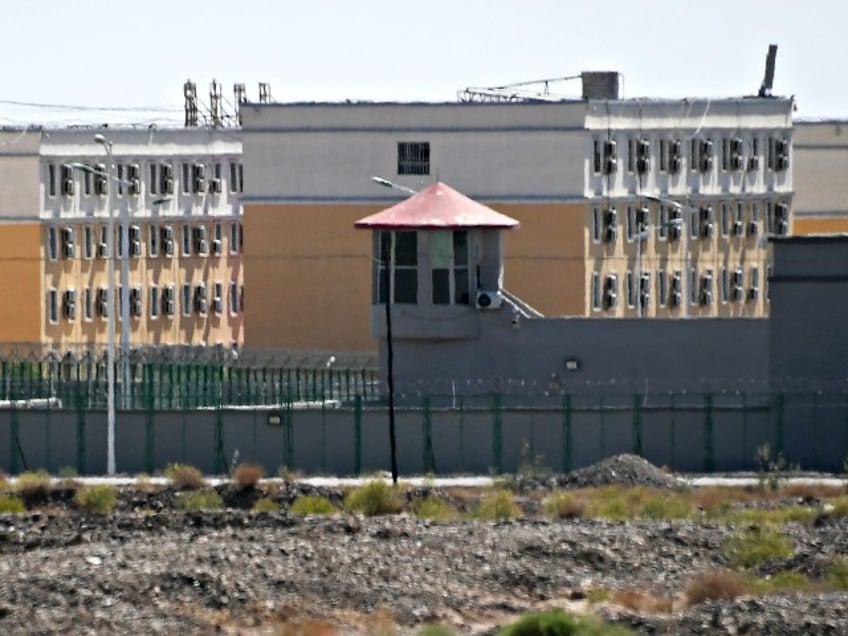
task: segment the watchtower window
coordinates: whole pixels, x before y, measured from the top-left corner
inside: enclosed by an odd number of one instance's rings
[[[468,247],[468,231],[435,231],[430,233],[430,258],[432,270],[432,304],[469,304]]]
[[[378,234],[375,259],[377,302],[384,303],[389,295],[388,283],[390,280],[392,302],[400,304],[417,304],[417,233],[413,231],[389,232],[383,231]]]

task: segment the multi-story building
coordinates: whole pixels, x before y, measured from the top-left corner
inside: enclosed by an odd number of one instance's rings
[[[414,190],[442,180],[470,197],[520,221],[521,229],[505,238],[505,287],[545,315],[678,317],[761,316],[767,312],[768,247],[763,235],[790,232],[792,201],[792,100],[781,98],[683,99],[618,99],[617,88],[586,81],[583,99],[439,103],[314,103],[245,105],[242,109],[244,160],[251,179],[244,197],[246,230],[251,239],[244,256],[251,287],[251,310],[246,316],[246,346],[355,350],[375,347],[368,334],[370,242],[353,230],[353,221],[395,203],[404,193],[379,189],[370,178],[377,175]]]
[[[793,233],[799,235],[848,232],[848,181],[844,178],[848,167],[848,120],[796,120],[794,127],[794,159],[793,168],[795,188]]]
[[[234,345],[243,342],[242,312],[244,283],[242,270],[241,195],[243,180],[240,139],[230,130],[195,128],[83,128],[3,130],[0,140],[0,176],[6,186],[0,192],[0,237],[5,251],[0,257],[0,279],[5,299],[0,308],[0,342],[38,343],[57,348],[75,343],[106,343],[109,313],[114,310],[117,324],[122,320],[121,298],[128,298],[130,344]],[[114,214],[116,274],[115,305],[108,306],[109,214]],[[99,132],[110,142],[114,166],[110,166],[105,146],[93,138]],[[119,221],[122,213],[128,218],[127,242],[124,246]],[[122,260],[127,260],[128,280],[121,280]]]

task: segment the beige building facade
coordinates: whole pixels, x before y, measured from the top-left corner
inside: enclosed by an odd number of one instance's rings
[[[352,350],[374,349],[369,334],[371,244],[353,230],[352,221],[398,202],[406,193],[379,188],[370,178],[378,176],[415,191],[440,180],[468,196],[520,221],[521,229],[505,237],[505,288],[544,314],[610,317],[684,317],[761,316],[767,313],[768,248],[764,236],[792,231],[792,100],[777,98],[655,100],[586,99],[553,102],[278,104],[246,105],[242,110],[245,167],[250,176],[244,198],[246,234],[251,237],[243,259],[251,288],[251,310],[246,316],[246,345],[252,348],[274,347]]]
[[[242,270],[241,195],[243,180],[240,140],[232,131],[212,129],[102,128],[76,128],[3,131],[0,152],[0,172],[8,186],[0,196],[0,237],[6,248],[0,263],[4,296],[15,301],[4,305],[0,331],[0,342],[38,343],[58,349],[77,344],[107,343],[110,312],[115,312],[116,333],[123,333],[121,299],[127,296],[130,345],[240,345],[243,340],[242,314],[244,283]],[[114,217],[115,308],[108,305],[108,281],[110,213]],[[94,134],[103,134],[111,144],[113,163],[111,167],[104,146],[94,141]],[[119,222],[122,216],[127,219],[127,242],[124,246]],[[125,282],[121,274],[124,259],[129,276]]]
[[[848,180],[844,177],[848,171],[848,120],[833,119],[829,120],[801,120],[795,122],[795,162],[793,168],[796,187],[794,233],[798,235],[841,233],[848,233]]]

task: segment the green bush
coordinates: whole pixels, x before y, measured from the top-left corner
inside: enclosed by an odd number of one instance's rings
[[[25,472],[19,475],[15,481],[15,490],[23,496],[31,496],[37,494],[46,494],[49,489],[50,483],[50,475],[44,470]]]
[[[11,495],[0,495],[0,513],[22,513],[26,512],[26,507],[23,501],[19,497]]]
[[[111,512],[117,500],[117,495],[114,486],[107,484],[100,485],[90,485],[80,488],[76,493],[74,500],[76,505],[82,510],[88,513],[95,514],[107,514]]]
[[[414,501],[411,506],[412,512],[416,517],[441,521],[446,521],[456,518],[457,512],[449,503],[438,497],[432,496],[428,496]]]
[[[827,581],[830,586],[835,589],[844,590],[848,589],[848,558],[842,557],[832,563],[827,576]]]
[[[344,503],[346,509],[370,516],[399,513],[403,508],[401,496],[397,487],[392,486],[381,480],[373,480],[362,486],[351,490],[345,498]]]
[[[327,515],[334,514],[337,510],[327,497],[317,496],[300,495],[294,500],[290,506],[290,512],[294,514],[303,515]]]
[[[435,624],[427,625],[420,628],[415,634],[415,636],[456,636],[456,632],[446,626]]]
[[[201,472],[195,467],[191,465],[178,463],[172,463],[167,466],[164,472],[165,477],[170,480],[175,489],[182,490],[199,490],[206,487],[206,483]]]
[[[648,519],[655,520],[687,519],[692,516],[693,510],[692,503],[687,498],[669,493],[665,494],[658,494],[648,495],[641,505],[640,510],[640,516]]]
[[[280,505],[276,501],[269,497],[262,497],[256,501],[252,507],[252,511],[257,512],[275,512],[280,509]]]
[[[499,636],[615,636],[633,633],[623,628],[606,624],[594,617],[586,616],[579,617],[561,610],[555,610],[542,613],[534,613],[526,615],[511,625],[504,628],[499,632]]]
[[[478,519],[489,520],[506,520],[522,517],[522,511],[516,503],[511,492],[504,490],[497,490],[485,495],[473,512],[473,516]]]
[[[543,507],[546,513],[549,517],[562,519],[569,518],[574,518],[583,516],[585,509],[585,505],[581,499],[572,493],[564,492],[556,492],[547,497],[543,501]]]
[[[197,511],[222,509],[224,507],[223,502],[219,494],[214,489],[207,489],[205,490],[196,490],[181,492],[177,493],[175,499],[176,506],[187,511]]]
[[[780,530],[769,526],[754,526],[745,530],[735,532],[726,539],[724,546],[724,552],[731,564],[737,567],[748,568],[772,559],[790,558],[794,552],[789,542]]]

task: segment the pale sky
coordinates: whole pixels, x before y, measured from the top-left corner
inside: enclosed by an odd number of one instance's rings
[[[144,0],[135,2],[98,0],[0,0],[0,78],[0,124],[149,121],[158,118],[182,121],[182,84],[188,77],[197,83],[200,101],[207,105],[210,80],[222,82],[224,99],[231,103],[233,83],[244,82],[250,101],[258,98],[257,83],[267,81],[276,102],[340,100],[455,101],[457,91],[469,86],[495,86],[514,82],[576,75],[585,70],[616,70],[623,74],[624,97],[736,96],[756,93],[763,76],[766,51],[771,42],[779,45],[773,94],[797,96],[797,117],[848,117],[848,3],[844,0],[700,0],[610,0],[583,3],[563,0],[303,0]],[[19,106],[8,101],[95,107],[159,107],[174,110],[154,113],[107,112]],[[579,81],[560,85],[556,91],[579,97]]]

